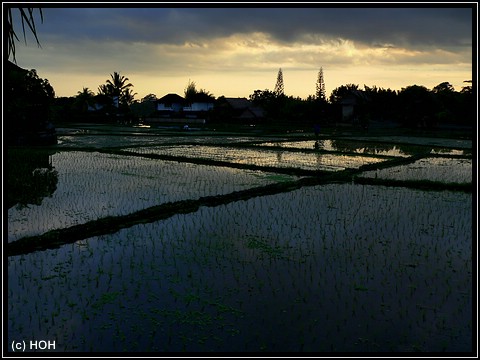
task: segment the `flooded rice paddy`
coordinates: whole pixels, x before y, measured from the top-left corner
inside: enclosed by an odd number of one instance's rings
[[[275,180],[275,174],[256,171],[174,162],[92,152],[66,151],[51,155],[51,163],[58,173],[58,185],[52,196],[43,199],[41,206],[17,206],[9,210],[8,216],[9,224],[8,241],[13,241],[25,236],[41,234],[53,228],[61,228],[107,216],[123,215],[159,204],[189,199],[195,199],[202,196],[227,194],[242,189],[264,185]],[[288,175],[282,175],[284,179],[289,179]]]
[[[283,168],[295,168],[311,170],[338,171],[344,170],[347,168],[356,168],[367,164],[384,161],[384,159],[380,158],[334,154],[314,153],[284,152],[276,150],[264,150],[248,149],[244,148],[240,152],[238,148],[230,147],[191,145],[187,146],[168,146],[128,149],[125,150],[135,151],[141,154],[147,153],[195,158],[209,159],[218,161],[245,164],[251,164],[257,166],[267,166]]]
[[[9,342],[33,339],[55,341],[56,352],[283,352],[326,353],[473,352],[472,191],[432,191],[415,188],[410,181],[403,186],[364,185],[353,182],[353,176],[393,177],[398,180],[426,179],[447,184],[472,182],[471,155],[451,152],[457,148],[421,147],[412,162],[396,148],[393,153],[369,153],[323,148],[319,154],[309,148],[313,140],[280,141],[269,139],[239,139],[237,147],[230,140],[199,135],[198,145],[191,145],[197,139],[189,134],[184,146],[171,144],[172,138],[158,136],[158,142],[132,148],[132,142],[107,140],[113,148],[126,150],[126,154],[91,151],[75,149],[75,142],[58,146],[48,160],[59,175],[55,191],[35,204],[16,204],[8,210],[8,245],[39,238],[51,231],[124,215],[165,204],[198,201],[200,207],[143,223],[128,224],[119,231],[99,233],[74,242],[8,256],[7,320]],[[295,185],[306,178],[261,170],[286,161],[289,167],[306,167],[304,160],[319,155],[333,160],[336,164],[314,163],[334,177],[325,179],[323,173],[306,185]],[[242,161],[259,167],[254,170],[215,164],[220,159],[225,163]],[[148,158],[144,155],[160,152],[179,157],[178,161]],[[193,164],[188,160],[200,157],[215,160],[209,165]],[[388,163],[392,160],[405,159],[406,163]],[[363,171],[362,165],[380,167]],[[274,192],[264,193],[275,184]],[[247,143],[259,149],[241,146]],[[215,204],[201,199],[215,199]],[[366,148],[362,142],[356,149]]]
[[[373,171],[368,171],[361,174],[360,177],[373,177],[385,179],[406,180],[426,180],[450,183],[472,183],[473,172],[472,169],[472,159],[442,158],[424,158],[409,164],[396,167]]]

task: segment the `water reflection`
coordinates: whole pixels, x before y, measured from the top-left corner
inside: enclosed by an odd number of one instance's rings
[[[414,155],[442,154],[443,155],[460,155],[467,156],[471,155],[471,150],[467,149],[462,150],[449,148],[436,147],[414,144],[396,144],[379,142],[352,140],[336,139],[338,140],[325,139],[323,140],[294,141],[280,142],[268,142],[256,144],[259,146],[268,147],[281,147],[287,149],[309,149],[325,151],[376,155],[387,156],[406,157]]]
[[[360,175],[362,177],[373,178],[390,179],[404,181],[417,181],[426,180],[447,183],[472,183],[472,178],[473,174],[472,167],[472,159],[440,158],[424,158],[407,165],[373,171],[367,171]]]
[[[280,163],[282,162],[283,154],[283,152],[279,152],[281,151],[277,152],[276,156],[277,158],[277,162]]]
[[[8,335],[11,342],[26,335],[34,339],[58,339],[56,351],[149,352],[254,352],[260,350],[282,352],[305,352],[338,351],[354,353],[374,351],[378,353],[409,351],[438,352],[467,351],[472,348],[472,195],[453,192],[424,192],[402,188],[345,184],[331,184],[326,186],[308,187],[277,195],[257,197],[220,206],[202,207],[195,213],[179,214],[157,222],[135,225],[112,234],[93,237],[75,245],[8,258]]]
[[[316,162],[319,167],[324,163],[324,159],[323,161],[322,156],[323,158],[322,153],[321,155],[320,153],[316,155]]]
[[[8,149],[8,174],[7,179],[8,186],[7,199],[8,209],[17,204],[22,207],[30,205],[41,205],[43,198],[52,196],[57,187],[58,179],[58,173],[52,165],[51,159],[54,152],[37,149],[19,148],[17,149]]]
[[[397,156],[410,156],[416,154],[428,154],[432,148],[415,145],[405,145],[378,143],[353,141],[337,140],[332,140],[332,146],[336,151],[347,152],[352,152],[378,155]]]
[[[322,159],[320,167],[317,154],[313,152],[309,153],[293,151],[285,151],[277,149],[268,150],[264,149],[258,150],[244,149],[240,150],[236,148],[228,147],[221,147],[198,145],[190,146],[165,146],[138,148],[126,148],[125,151],[131,151],[143,154],[154,154],[183,157],[207,159],[215,161],[231,162],[237,164],[247,164],[257,166],[276,166],[282,168],[294,168],[306,170],[315,170],[338,171],[347,168],[357,168],[363,165],[385,161],[384,158],[367,157],[358,155],[334,154],[322,154]],[[310,149],[314,144],[314,142],[310,142]]]

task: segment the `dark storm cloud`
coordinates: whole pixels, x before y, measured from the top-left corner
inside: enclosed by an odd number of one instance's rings
[[[268,33],[272,40],[284,43],[299,41],[307,42],[322,39],[346,39],[370,46],[403,47],[432,46],[442,48],[457,46],[472,46],[472,8],[316,8],[153,8],[70,8],[66,9],[48,8],[44,9],[44,23],[39,26],[39,33],[68,37],[72,42],[79,39],[178,44],[228,36],[233,34],[259,32]]]
[[[471,37],[472,29],[471,25],[472,15],[470,9],[380,9],[368,8],[354,9],[312,8],[310,9],[261,9],[249,10],[245,9],[237,10],[236,16],[224,10],[219,10],[215,13],[205,14],[204,19],[210,23],[215,23],[217,28],[224,28],[241,32],[250,31],[262,31],[268,33],[274,38],[283,42],[294,41],[301,38],[305,34],[347,39],[361,42],[367,44],[384,43],[397,45],[449,45],[471,43]]]

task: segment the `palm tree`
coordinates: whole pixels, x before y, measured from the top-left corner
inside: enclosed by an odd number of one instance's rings
[[[76,98],[76,100],[79,105],[82,109],[82,111],[86,111],[88,108],[90,101],[93,99],[94,95],[93,91],[92,91],[87,87],[83,87],[82,91],[78,91]]]
[[[93,90],[92,92],[88,87],[83,87],[82,91],[78,91],[77,93],[77,97],[82,97],[86,99],[88,99],[94,96]]]
[[[134,86],[130,83],[126,84],[126,82],[130,80],[124,76],[122,76],[118,73],[114,71],[113,76],[111,73],[111,80],[107,80],[106,82],[107,86],[111,92],[111,95],[120,97],[123,93],[124,95],[125,90]]]
[[[98,94],[101,95],[109,95],[111,94],[111,90],[109,88],[106,84],[103,84],[98,87]]]
[[[138,94],[136,93],[132,93],[130,88],[126,88],[123,93],[121,97],[120,102],[125,105],[128,106],[132,104],[134,100],[134,96]]]

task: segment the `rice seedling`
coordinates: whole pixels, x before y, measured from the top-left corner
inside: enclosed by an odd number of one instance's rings
[[[471,183],[473,174],[472,167],[472,159],[467,159],[447,158],[436,157],[421,159],[411,164],[392,168],[384,169],[377,171],[367,171],[360,176],[370,178],[372,177],[385,179],[406,180],[418,181],[422,180],[437,181],[445,183]],[[451,171],[453,167],[456,171]]]
[[[92,158],[91,153],[70,151],[56,154],[52,157],[53,166],[59,171],[59,185],[51,198],[46,199],[42,205],[22,209],[10,208],[8,218],[9,242],[24,236],[37,234],[53,229],[97,219],[109,215],[120,215],[150,206],[173,201],[209,195],[216,195],[242,189],[256,185],[278,181],[275,177],[258,176],[258,172],[250,172],[206,166],[138,158],[132,158],[117,155],[111,156],[99,153]],[[204,179],[205,186],[199,188],[194,184],[198,178]],[[135,168],[135,176],[122,170],[131,166]],[[217,186],[219,180],[226,185],[222,188]],[[27,228],[22,219],[29,219]],[[115,189],[107,185],[115,182]],[[183,179],[184,183],[179,183],[177,179]],[[165,194],[160,199],[157,194]],[[77,164],[72,159],[78,160]],[[157,181],[161,177],[162,182]]]
[[[346,183],[335,183],[300,188],[283,193],[253,197],[216,206],[203,206],[190,213],[178,214],[152,223],[135,225],[112,234],[93,237],[56,249],[8,258],[8,327],[11,338],[21,337],[29,329],[33,338],[41,336],[59,336],[68,349],[104,351],[303,351],[388,351],[402,349],[429,351],[468,350],[472,343],[471,304],[472,298],[471,249],[471,193],[451,192],[433,192]],[[50,218],[59,217],[54,227],[63,227],[75,221],[134,211],[154,204],[220,194],[271,182],[288,182],[288,176],[232,168],[198,165],[99,152],[92,158],[88,152],[66,151],[53,156],[62,182],[59,194],[43,202],[39,209],[28,209],[10,222],[18,224],[29,215],[34,223],[11,232],[12,237],[51,228]],[[127,149],[146,154],[163,151],[173,155],[211,158],[234,162],[249,161],[260,164],[271,161],[280,167],[289,164],[300,167],[337,166],[339,161],[352,165],[367,148],[363,142],[357,149],[359,154],[344,158],[323,153],[320,158],[285,152],[279,157],[274,149],[237,149],[236,155],[232,146],[176,146],[166,141],[162,149],[157,145]],[[78,190],[73,180],[80,168],[85,186]],[[104,184],[113,181],[118,183],[117,199]],[[38,298],[33,301],[29,295],[32,288],[38,289]],[[465,165],[450,158],[448,164],[454,167]],[[283,143],[284,148],[303,145]],[[23,304],[22,311],[9,304]]]

